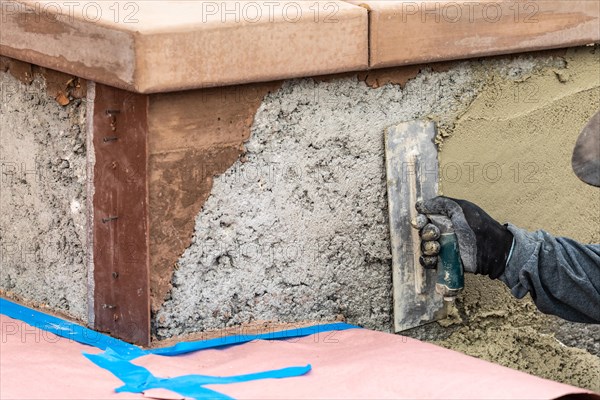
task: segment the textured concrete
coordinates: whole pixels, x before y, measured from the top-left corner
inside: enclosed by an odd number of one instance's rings
[[[436,116],[441,120],[452,121],[476,94],[474,76],[465,65],[447,73],[424,73],[408,85],[405,91],[390,85],[373,91],[355,78],[318,83],[308,79],[288,82],[275,94],[267,96],[257,114],[245,158],[215,180],[212,192],[197,220],[193,243],[179,261],[179,270],[175,273],[171,295],[158,315],[156,327],[159,338],[206,329],[220,328],[254,320],[327,320],[342,315],[351,322],[373,328],[389,330],[391,325],[391,272],[386,203],[382,129],[401,121],[417,117]]]
[[[86,221],[86,154],[85,103],[76,99],[63,108],[47,92],[47,81],[37,74],[31,85],[22,84],[7,72],[0,72],[0,160],[2,173],[0,184],[0,290],[6,295],[63,313],[79,320],[87,321]]]
[[[214,182],[213,190],[197,219],[193,243],[179,260],[170,297],[156,316],[153,333],[160,338],[266,320],[290,322],[310,320],[319,321],[341,319],[370,328],[389,331],[392,327],[390,254],[383,163],[383,128],[407,119],[431,118],[439,122],[439,141],[442,145],[442,185],[451,193],[453,178],[447,166],[462,161],[461,155],[479,155],[490,158],[507,156],[501,149],[510,145],[512,155],[523,154],[532,124],[497,124],[497,135],[478,142],[483,133],[493,135],[468,117],[483,104],[490,107],[510,103],[489,124],[520,117],[520,110],[537,107],[517,103],[530,101],[539,89],[546,105],[557,112],[546,124],[556,124],[560,111],[583,107],[572,118],[582,118],[593,113],[598,104],[589,89],[599,86],[590,76],[598,76],[595,49],[588,47],[560,55],[531,55],[464,62],[442,68],[424,68],[412,79],[401,76],[401,85],[387,84],[374,89],[353,77],[341,77],[318,83],[309,79],[286,82],[280,90],[266,97],[257,114],[245,156]],[[596,376],[600,370],[600,359],[584,350],[566,347],[554,338],[554,333],[568,344],[594,351],[596,340],[584,336],[595,328],[561,323],[538,312],[530,300],[514,300],[502,283],[469,275],[466,289],[450,319],[406,333],[537,375],[597,390]],[[515,209],[493,191],[499,188],[484,180],[464,193],[477,203],[487,194],[498,206]],[[539,151],[558,148],[565,158],[570,151],[565,143],[548,138]],[[564,226],[572,219],[572,215],[558,212],[552,216]],[[594,228],[591,224],[578,239],[592,241]],[[526,206],[535,205],[539,198],[532,196]],[[481,131],[467,129],[468,123],[479,127]],[[582,211],[584,216],[597,211],[593,208]],[[569,78],[584,72],[583,80]],[[470,142],[487,144],[470,148]],[[513,130],[519,138],[508,139]]]
[[[354,77],[317,83],[311,80],[289,81],[275,94],[267,96],[257,114],[246,156],[215,181],[212,193],[197,219],[194,241],[179,261],[171,295],[158,315],[155,327],[159,338],[201,330],[220,328],[254,320],[327,320],[342,315],[350,322],[381,330],[391,330],[391,275],[382,130],[401,121],[416,118],[432,118],[438,121],[441,133],[448,131],[494,74],[517,79],[539,67],[530,57],[514,61],[505,60],[463,63],[445,72],[424,71],[402,89],[394,84],[372,89]],[[547,63],[561,67],[561,59],[546,59]]]
[[[529,230],[544,229],[556,235],[570,237],[585,243],[598,243],[600,239],[600,189],[582,183],[571,170],[571,155],[580,131],[600,106],[600,47],[570,49],[564,56],[565,68],[545,68],[534,71],[520,79],[495,79],[487,90],[473,102],[466,113],[462,115],[444,140],[441,155],[441,188],[445,195],[473,200],[501,222],[509,222]],[[460,318],[452,328],[458,327],[456,334],[433,336],[440,344],[549,378],[556,379],[600,391],[600,326],[570,323],[556,318],[541,315],[528,298],[516,303],[502,283],[471,277],[469,290],[458,304]],[[569,346],[576,346],[589,352],[567,354],[562,346],[551,345],[557,340]],[[422,328],[415,336],[432,335]]]
[[[571,156],[581,130],[600,107],[600,52],[592,46],[575,51],[569,51],[564,57],[566,69],[547,69],[531,74],[521,81],[497,79],[486,93],[475,101],[464,115],[457,121],[450,137],[444,140],[440,161],[442,167],[441,190],[448,196],[470,198],[498,219],[531,230],[544,229],[556,235],[567,236],[586,243],[600,243],[600,189],[581,183],[571,169]]]
[[[150,284],[152,310],[157,312],[170,290],[173,272],[179,257],[190,244],[194,232],[195,218],[211,192],[213,177],[222,174],[240,157],[244,150],[244,142],[248,140],[254,117],[265,95],[281,86],[279,81],[270,83],[244,85],[153,95],[148,98],[148,161]]]

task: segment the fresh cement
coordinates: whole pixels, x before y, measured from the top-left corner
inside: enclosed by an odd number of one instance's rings
[[[589,242],[598,240],[598,193],[568,176],[570,153],[580,126],[597,110],[600,69],[597,50],[589,46],[560,55],[527,55],[458,63],[444,72],[424,67],[404,88],[390,83],[374,90],[354,77],[318,81],[307,79],[286,82],[278,92],[267,96],[257,113],[245,156],[214,182],[212,193],[197,218],[193,243],[179,259],[170,296],[154,319],[154,334],[161,338],[261,321],[320,321],[340,319],[370,328],[388,331],[392,329],[391,271],[384,164],[383,131],[387,127],[408,119],[429,118],[438,122],[440,131],[442,188],[445,194],[466,197],[482,205],[496,217],[530,229],[542,227]],[[530,302],[513,300],[505,286],[488,278],[468,277],[467,286],[453,317],[441,325],[433,323],[409,334],[534,374],[597,390],[600,359],[585,351],[566,347],[555,338],[553,330],[567,343],[594,351],[599,337],[597,329],[557,323],[538,312]],[[572,332],[591,332],[597,339],[567,340]]]
[[[383,149],[383,129],[406,119],[432,118],[440,127],[442,189],[444,194],[472,199],[498,218],[529,229],[542,228],[586,242],[600,241],[600,192],[577,181],[569,166],[570,154],[579,130],[599,106],[600,53],[587,46],[559,56],[520,56],[458,63],[447,70],[424,67],[414,79],[373,89],[354,77],[317,81],[306,79],[286,82],[280,90],[265,99],[256,116],[246,155],[215,181],[212,193],[197,219],[194,241],[178,262],[170,297],[154,320],[154,333],[160,338],[271,320],[283,322],[342,320],[389,332],[392,326],[391,273]],[[44,78],[37,75],[32,85],[24,85],[6,73],[0,72],[1,96],[0,121],[0,242],[1,246],[0,291],[86,322],[85,209],[85,104],[78,100],[61,107],[46,93]],[[529,300],[516,301],[502,284],[483,277],[468,276],[466,292],[460,297],[451,319],[413,330],[407,334],[530,373],[599,391],[599,367],[600,327],[572,324],[542,315]]]
[[[86,152],[85,105],[82,100],[75,100],[66,106],[61,106],[47,94],[45,78],[37,74],[30,85],[21,83],[7,72],[0,72],[0,164],[1,168],[0,187],[0,289],[6,296],[19,299],[50,310],[60,312],[78,320],[87,321],[87,276],[85,255],[86,239]]]
[[[473,200],[500,221],[510,222],[529,230],[544,229],[556,235],[571,237],[584,243],[600,243],[600,189],[583,184],[574,174],[570,164],[571,156],[578,134],[592,116],[600,107],[600,48],[586,47],[566,52],[564,68],[543,68],[517,79],[494,79],[490,88],[476,99],[456,123],[450,138],[445,139],[440,157],[442,190],[445,195]],[[458,304],[462,321],[452,327],[460,327],[457,332],[446,338],[436,337],[441,345],[544,377],[600,391],[600,326],[571,323],[552,317],[542,316],[529,299],[519,302],[514,300],[501,282],[490,282],[487,278],[471,277],[467,282],[467,290]],[[561,344],[579,347],[581,351],[566,347]]]
[[[373,90],[355,78],[342,79],[318,83],[310,79],[290,81],[274,94],[267,96],[257,113],[245,157],[214,181],[212,192],[197,220],[194,241],[179,261],[179,268],[175,273],[171,295],[156,318],[156,333],[160,338],[202,330],[221,328],[255,320],[278,320],[288,322],[302,320],[329,320],[341,315],[351,322],[371,328],[389,330],[392,322],[391,271],[383,147],[383,130],[403,120],[431,116],[441,121],[452,122],[476,96],[478,82],[466,64],[449,72],[421,74],[403,90],[392,84]]]

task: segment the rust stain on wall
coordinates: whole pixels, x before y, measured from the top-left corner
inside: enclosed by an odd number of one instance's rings
[[[158,310],[170,291],[173,272],[177,267],[177,261],[191,242],[194,231],[195,218],[212,191],[213,177],[224,172],[235,163],[244,151],[243,143],[249,139],[254,116],[265,95],[279,88],[280,82],[206,89],[185,92],[151,95],[149,110],[149,209],[150,231],[150,282],[152,311]]]
[[[33,82],[35,75],[39,75],[44,78],[48,95],[53,98],[62,106],[68,105],[72,100],[84,98],[87,92],[87,81],[78,77],[51,69],[49,69],[11,58],[0,56],[0,70],[4,72],[8,72],[17,79],[24,84],[29,85]]]
[[[388,84],[394,84],[399,85],[403,89],[409,81],[417,76],[421,70],[428,68],[435,72],[446,72],[462,61],[453,60],[452,61],[444,61],[432,63],[402,66],[369,70],[357,73],[358,79],[365,82],[368,86],[375,89]],[[541,50],[527,53],[533,57],[541,57],[539,56],[562,58],[566,53],[566,49],[552,49],[550,50]],[[522,56],[522,52],[508,55],[499,55],[475,58],[474,60],[514,59]],[[320,78],[326,82],[329,78],[326,76]]]
[[[387,68],[363,72],[358,73],[358,79],[364,81],[370,88],[378,88],[387,84],[395,84],[399,85],[403,88],[409,80],[415,78],[420,71],[421,65],[410,65],[412,66],[401,67]]]
[[[357,73],[358,79],[363,81],[370,87],[375,89],[388,84],[394,84],[398,85],[403,89],[409,81],[417,76],[422,69],[429,68],[435,72],[445,72],[451,69],[456,63],[455,61],[449,61],[447,62],[442,62],[395,67],[371,70]]]
[[[0,57],[0,70],[11,73],[10,74],[14,77],[21,82],[28,85],[32,83],[34,77],[33,72],[33,68],[31,64],[14,59],[6,57]]]
[[[57,71],[40,67],[35,67],[33,72],[39,73],[45,77],[46,83],[46,88],[48,95],[52,97],[61,105],[67,105],[74,99],[80,99],[86,96],[87,90],[87,85],[86,81],[77,77]]]

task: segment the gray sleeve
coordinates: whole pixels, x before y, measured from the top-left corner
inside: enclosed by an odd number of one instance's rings
[[[508,228],[514,236],[513,246],[503,275],[499,277],[510,289],[515,297],[522,298],[529,292],[539,310],[545,313],[555,315],[570,321],[586,323],[600,323],[600,244],[585,245],[567,238],[555,237],[544,231],[528,232],[509,224]]]

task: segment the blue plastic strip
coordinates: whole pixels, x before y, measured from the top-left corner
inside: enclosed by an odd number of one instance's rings
[[[230,384],[265,379],[277,379],[301,376],[311,371],[311,366],[293,367],[242,375],[223,377],[200,375],[185,375],[172,378],[161,378],[155,376],[145,368],[134,364],[124,359],[110,349],[99,355],[84,354],[88,359],[97,365],[109,371],[125,384],[115,390],[118,392],[140,393],[146,390],[161,388],[173,391],[183,396],[198,399],[229,399],[230,397],[203,387],[203,385],[216,384]]]
[[[160,348],[148,350],[149,353],[158,355],[169,356],[174,356],[188,353],[200,350],[241,344],[256,340],[270,340],[289,339],[302,337],[334,331],[340,331],[359,328],[356,326],[344,323],[331,323],[281,331],[270,332],[262,334],[226,336],[221,338],[190,342],[182,342],[170,347]]]
[[[112,349],[123,358],[131,360],[145,355],[152,354],[167,356],[175,356],[201,350],[242,344],[255,340],[268,340],[291,339],[334,331],[360,328],[356,326],[344,323],[335,323],[318,325],[300,328],[253,335],[238,335],[212,339],[189,342],[182,342],[169,347],[144,350],[136,346],[92,330],[71,322],[40,312],[4,299],[0,298],[0,313],[25,322],[30,325],[50,332],[63,337],[104,350],[108,348]]]
[[[126,384],[115,391],[139,393],[145,390],[159,388],[171,390],[183,396],[196,399],[229,399],[229,397],[201,386],[208,384],[226,384],[273,378],[286,378],[304,375],[311,370],[311,366],[294,367],[236,376],[220,377],[197,375],[187,375],[171,378],[162,378],[154,376],[151,372],[144,368],[131,363],[130,360],[149,354],[168,356],[175,356],[206,349],[217,348],[242,344],[255,340],[268,340],[289,339],[335,331],[341,331],[359,327],[343,323],[326,324],[254,335],[240,335],[190,342],[182,342],[170,347],[146,350],[79,325],[29,308],[4,299],[0,298],[0,313],[22,321],[32,326],[78,342],[105,350],[102,354],[84,354],[90,361],[109,371]]]
[[[40,312],[2,298],[0,298],[0,313],[24,322],[34,327],[77,342],[95,347],[104,350],[108,348],[112,348],[120,354],[131,359],[139,357],[145,354],[144,350],[136,346],[82,326],[51,315]]]

